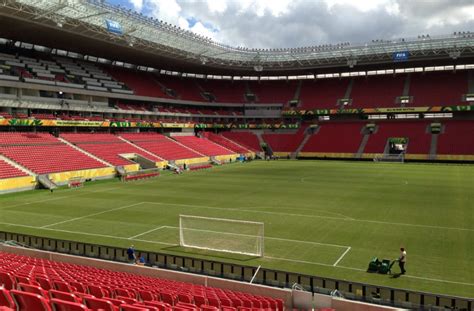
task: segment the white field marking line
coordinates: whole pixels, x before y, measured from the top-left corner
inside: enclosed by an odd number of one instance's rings
[[[33,226],[17,224],[12,223],[0,222],[0,225],[4,225],[34,229],[44,230],[56,232],[61,232],[68,233],[91,236],[103,237],[112,239],[125,240],[130,241],[131,239],[124,237],[112,236],[108,235],[98,234],[76,231],[72,231],[59,229],[45,228]],[[291,259],[275,257],[268,256],[264,256],[264,258],[275,260],[286,261],[307,264],[339,268],[357,271],[366,271],[366,270],[357,268],[342,266],[334,266],[330,264]],[[436,282],[438,282],[454,284],[470,286],[474,286],[474,283],[469,283],[452,281],[432,278],[428,278],[406,275],[404,277]],[[143,243],[159,244],[173,246],[179,246],[179,244],[163,242],[147,240],[137,239],[133,239],[132,241],[145,242]],[[170,226],[162,226],[166,228]]]
[[[316,215],[298,214],[278,212],[263,211],[253,210],[234,208],[226,208],[207,206],[194,205],[182,204],[171,203],[153,202],[143,202],[141,203],[163,205],[178,206],[199,208],[230,211],[234,211],[255,213],[259,213],[275,215],[289,216],[302,217],[317,218],[338,220],[359,222],[380,224],[387,225],[393,225],[415,227],[434,229],[450,230],[454,230],[474,232],[474,229],[453,227],[426,225],[411,224],[407,223],[390,222],[371,220],[362,219],[348,218],[337,217]]]
[[[356,271],[365,272],[367,271],[364,269],[350,267],[344,266],[335,266],[330,264],[315,262],[300,260],[298,260],[283,258],[267,256],[264,256],[264,258],[275,260],[292,262],[306,264],[322,266],[328,267],[339,268]],[[474,286],[474,283],[469,283],[453,281],[446,280],[433,278],[429,278],[407,275],[403,275],[404,278],[410,278],[423,280],[433,282],[448,283],[453,284],[470,286]]]
[[[320,213],[325,213],[327,214],[341,216],[347,219],[351,219],[354,220],[354,218],[350,217],[340,213],[332,212],[327,211],[315,208],[315,209],[301,207],[297,207],[285,206],[280,205],[276,207],[278,207],[282,208],[286,208],[290,209],[297,210],[314,211]],[[267,206],[268,207],[263,206],[259,206],[255,208],[257,209],[255,210],[268,209],[275,208],[275,207]],[[243,207],[246,208],[252,208],[250,207]]]
[[[89,214],[83,216],[70,219],[62,221],[47,225],[42,226],[41,228],[47,228],[61,224],[62,224],[90,217],[100,215],[106,213],[115,211],[123,209],[128,208],[142,204],[142,202],[137,202],[139,203],[136,203],[107,210],[95,213]]]
[[[113,190],[121,188],[119,187],[115,187],[113,188],[109,188],[98,190],[91,191],[87,191],[83,190],[79,192],[72,195],[59,196],[42,200],[33,201],[31,202],[27,202],[16,204],[9,206],[2,207],[2,209],[5,208],[9,208],[27,205],[45,202],[63,199],[66,198],[74,197],[85,194],[94,193],[104,192]],[[69,189],[65,191],[77,191],[77,189]]]
[[[344,257],[351,249],[351,247],[348,247],[344,253],[339,257],[333,265],[335,268],[337,265]]]
[[[179,244],[163,242],[138,239],[132,239],[124,237],[113,236],[100,234],[90,233],[78,231],[74,231],[59,229],[48,228],[26,225],[16,224],[10,223],[0,222],[0,225],[6,225],[10,226],[27,228],[34,229],[45,230],[49,231],[58,232],[68,233],[82,235],[100,237],[123,240],[145,242],[155,244],[160,244],[173,246],[177,246]]]
[[[275,240],[289,242],[294,243],[294,242],[306,244],[320,245],[341,248],[351,248],[348,246],[325,243],[309,241],[301,240],[286,239],[282,238],[264,236],[265,239]],[[173,226],[162,226],[160,227],[151,231],[165,228],[178,229],[179,229],[179,227]],[[223,233],[221,232],[211,231],[205,230],[199,230],[202,231],[208,232]],[[231,234],[235,234],[233,233],[228,233]]]
[[[144,232],[133,236],[128,238],[129,239],[134,239],[140,236],[142,236],[146,234],[151,233],[151,232],[159,230],[166,227],[167,226],[161,226]]]

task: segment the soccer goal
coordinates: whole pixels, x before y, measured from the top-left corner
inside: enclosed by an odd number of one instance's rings
[[[232,253],[263,257],[264,251],[264,223],[260,222],[244,221],[238,220],[185,215],[179,215],[180,246],[222,252]]]
[[[73,177],[68,180],[68,187],[71,188],[78,188],[83,187],[84,183],[84,178],[82,177]]]

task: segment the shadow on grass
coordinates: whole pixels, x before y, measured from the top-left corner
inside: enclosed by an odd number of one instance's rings
[[[391,278],[395,279],[400,277],[402,274],[403,273],[394,273],[396,274],[392,274],[391,277]]]
[[[204,257],[208,257],[240,261],[242,262],[249,261],[260,258],[260,257],[256,256],[252,256],[235,254],[229,253],[224,254],[219,252],[207,251],[201,251],[194,249],[187,248],[180,246],[172,246],[161,249],[166,250],[173,252],[184,254],[191,256],[199,255]]]

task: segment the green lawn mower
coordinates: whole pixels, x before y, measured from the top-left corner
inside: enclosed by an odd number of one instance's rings
[[[391,269],[393,266],[398,260],[395,260],[391,261],[387,259],[383,259],[381,262],[377,257],[374,257],[369,263],[369,264],[367,272],[385,274],[391,274]]]

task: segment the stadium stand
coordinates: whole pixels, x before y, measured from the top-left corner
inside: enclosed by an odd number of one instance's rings
[[[97,161],[61,142],[52,135],[43,133],[0,133],[0,153],[17,163],[25,167],[38,174],[42,174],[58,172],[82,170],[105,167],[105,165]]]
[[[244,147],[225,137],[221,135],[218,135],[211,132],[205,132],[201,134],[206,138],[230,150],[236,153],[243,154],[251,152],[250,150]]]
[[[175,140],[189,148],[194,150],[202,154],[209,156],[230,155],[234,153],[230,150],[223,147],[205,138],[201,138],[194,136],[172,136]]]
[[[460,71],[455,73],[451,72],[430,72],[411,74],[410,90],[409,93],[413,98],[413,102],[409,106],[425,106],[448,105],[457,105],[462,103],[462,96],[468,93],[468,84],[467,71]]]
[[[427,127],[429,123],[426,121],[386,121],[384,122],[377,122],[378,130],[373,134],[371,134],[364,151],[364,153],[375,154],[383,154],[389,138],[407,138],[408,142],[406,154],[417,155],[421,155],[424,159],[429,154],[431,141],[431,134],[428,134]]]
[[[259,82],[251,82],[249,87],[252,92],[256,95],[256,102],[261,103],[281,103],[286,104],[294,98],[297,87],[298,81],[261,81]]]
[[[100,91],[115,92],[126,94],[132,93],[128,89],[124,87],[123,83],[115,81],[92,63],[82,62],[76,61],[65,57],[45,58],[39,59],[16,54],[0,53],[0,65],[2,68],[2,74],[0,78],[4,79],[13,80],[7,77],[16,77],[20,78],[25,82],[49,85],[64,86]]]
[[[161,86],[155,80],[153,75],[149,73],[139,72],[129,70],[116,67],[104,67],[104,70],[110,75],[116,79],[124,83],[133,90],[135,95],[156,97],[167,98],[172,98],[168,95],[163,91]]]
[[[338,108],[337,103],[338,100],[344,98],[349,83],[349,79],[319,79],[315,81],[303,81],[302,83],[300,97],[299,96],[300,104],[300,108],[305,109],[333,109]]]
[[[0,252],[0,276],[4,285],[0,301],[3,306],[19,310],[50,311],[52,306],[54,310],[97,310],[101,309],[113,311],[134,309],[125,309],[124,304],[144,308],[139,310],[198,310],[203,307],[207,310],[216,310],[208,307],[220,309],[233,310],[248,308],[253,311],[274,310],[284,310],[284,302],[280,299],[254,295],[237,291],[202,286],[189,283],[150,277],[80,265],[53,261],[20,255]],[[51,305],[61,305],[66,309],[58,308]]]
[[[302,149],[301,153],[320,153],[325,154],[328,156],[334,156],[334,154],[349,154],[351,156],[357,152],[362,139],[361,130],[365,123],[355,122],[339,122],[337,123],[321,123],[320,126],[319,131],[311,136]]]
[[[126,165],[135,163],[125,158],[120,154],[136,154],[155,162],[163,160],[155,155],[144,151],[112,134],[74,134],[66,133],[61,135],[61,137],[74,144],[80,148],[114,165]]]
[[[206,100],[200,95],[202,91],[201,90],[197,79],[182,78],[182,79],[170,76],[163,76],[158,79],[162,85],[171,90],[175,93],[175,97],[182,100],[201,101],[201,102]]]
[[[250,131],[241,131],[235,132],[227,131],[222,133],[223,136],[238,143],[238,144],[243,146],[254,152],[260,152],[262,151],[258,137],[252,132]]]
[[[0,160],[0,179],[12,178],[16,177],[29,176],[26,173],[11,165],[5,161],[1,159]]]
[[[401,75],[401,76],[386,75],[384,76],[370,76],[353,79],[353,83],[350,97],[352,100],[352,104],[347,108],[377,108],[401,106],[395,103],[397,97],[402,96],[405,80],[405,76]]]
[[[460,120],[454,121],[443,121],[444,131],[439,135],[437,145],[437,154],[440,155],[470,155],[470,156],[474,155],[474,144],[472,143],[474,135],[474,120]]]
[[[120,136],[132,142],[136,145],[148,151],[153,153],[166,160],[176,160],[196,158],[202,157],[202,155],[190,149],[163,135],[155,133],[142,133],[138,134],[132,133],[125,133]]]
[[[273,152],[277,152],[290,153],[295,152],[298,147],[302,142],[304,138],[304,133],[307,127],[303,126],[297,132],[293,134],[283,133],[278,134],[268,133],[263,134],[262,137],[267,144],[269,145]]]
[[[214,97],[216,102],[229,103],[245,103],[246,86],[245,82],[240,81],[218,80],[207,80],[199,83],[205,91],[211,93]]]

